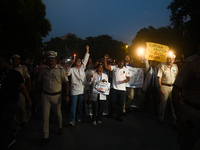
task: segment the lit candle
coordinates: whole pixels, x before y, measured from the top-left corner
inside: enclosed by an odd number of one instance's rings
[[[76,58],[76,54],[74,54],[74,61]]]

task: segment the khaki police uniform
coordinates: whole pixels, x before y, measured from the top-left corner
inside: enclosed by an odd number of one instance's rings
[[[50,109],[51,105],[53,110],[54,111],[58,118],[58,127],[59,129],[62,128],[62,118],[61,107],[61,103],[62,95],[61,97],[62,83],[64,82],[68,82],[68,79],[66,75],[65,74],[65,70],[61,67],[56,65],[53,69],[51,69],[47,66],[42,69],[39,76],[38,81],[42,83],[42,93],[41,97],[43,105],[43,124],[44,138],[49,138],[49,123]]]
[[[19,92],[18,103],[19,109],[19,113],[21,121],[26,123],[27,121],[27,116],[26,107],[26,103],[24,95],[23,96],[22,92]],[[20,65],[16,68],[12,68],[14,67],[12,65],[11,68],[17,71],[19,71],[23,78],[24,82],[28,79],[30,79],[30,75],[29,75],[27,67],[24,65]],[[20,56],[16,54],[11,57],[14,58],[16,57],[20,59]]]
[[[192,149],[193,146],[197,141],[200,137],[200,55],[195,55],[190,57],[189,57],[181,68],[178,74],[174,84],[175,85],[180,88],[183,89],[181,99],[182,99],[181,106],[181,112],[180,112],[186,119],[186,125],[180,127],[178,137],[178,143],[179,149],[184,150]]]
[[[178,72],[178,68],[176,64],[173,64],[171,68],[166,65],[168,64],[164,63],[162,64],[161,64],[159,69],[158,72],[157,76],[161,78],[161,85],[162,83],[161,87],[163,90],[165,94],[165,96],[163,97],[161,97],[159,104],[159,120],[162,121],[163,121],[164,117],[165,106],[166,106],[168,98],[169,98],[170,103],[173,117],[174,119],[174,125],[176,122],[176,118],[173,107],[172,106],[171,98],[171,94],[173,87],[174,82]]]

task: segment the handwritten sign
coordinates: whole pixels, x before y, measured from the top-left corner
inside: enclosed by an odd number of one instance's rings
[[[142,88],[143,84],[144,77],[144,73],[142,69],[140,68],[134,68],[127,66],[128,69],[130,74],[130,79],[128,83],[126,83],[126,87],[138,88]]]
[[[169,47],[165,45],[158,44],[156,43],[146,42],[147,50],[146,48],[145,59],[150,60],[152,60],[160,62],[166,62],[167,56],[168,50],[169,52]]]

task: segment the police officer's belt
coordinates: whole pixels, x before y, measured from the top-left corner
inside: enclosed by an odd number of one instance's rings
[[[43,93],[47,95],[57,95],[61,93],[61,90],[60,92],[52,93],[47,92],[43,90]]]
[[[168,84],[162,83],[162,85],[169,86],[173,86],[173,84]]]

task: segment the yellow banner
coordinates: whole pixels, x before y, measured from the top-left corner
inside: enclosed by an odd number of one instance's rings
[[[167,56],[169,49],[169,47],[165,45],[158,44],[156,43],[146,42],[147,50],[146,48],[145,59],[150,60],[152,60],[160,62],[166,62]]]

